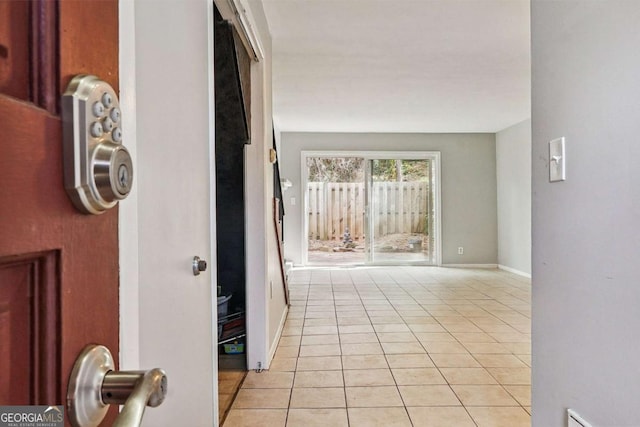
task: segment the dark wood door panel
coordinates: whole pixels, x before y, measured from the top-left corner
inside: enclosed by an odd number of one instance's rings
[[[0,370],[5,378],[0,383],[0,405],[46,404],[60,401],[60,369],[59,364],[61,352],[60,327],[60,294],[59,255],[57,251],[0,258],[0,346]]]
[[[59,404],[64,402],[68,377],[76,357],[88,343],[98,343],[107,346],[118,360],[118,208],[97,216],[82,214],[75,210],[64,189],[63,178],[61,121],[58,107],[61,93],[72,76],[78,74],[96,74],[118,90],[118,0],[99,1],[39,0],[26,1],[0,0],[0,142],[0,295],[0,331],[0,406],[8,398],[12,404]],[[27,62],[29,69],[17,73],[8,67],[5,57],[11,56],[11,67]],[[25,26],[7,25],[13,12]],[[118,408],[114,408],[103,425],[110,425]],[[19,319],[23,329],[18,333],[15,319]],[[17,340],[27,331],[28,340]],[[18,74],[27,81],[13,79]],[[17,382],[26,386],[15,390]],[[22,297],[30,295],[27,303]]]
[[[58,66],[58,2],[54,0],[2,0],[0,4],[0,93],[32,103],[52,113],[57,113],[59,109],[58,90],[59,79]]]
[[[20,99],[29,100],[30,92],[30,53],[28,49],[29,45],[30,21],[30,4],[26,1],[0,1],[0,92]]]

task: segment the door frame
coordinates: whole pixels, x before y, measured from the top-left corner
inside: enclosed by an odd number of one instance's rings
[[[325,158],[348,157],[357,157],[367,160],[382,159],[403,160],[420,159],[433,160],[435,182],[433,186],[434,196],[434,215],[436,223],[434,229],[434,247],[436,251],[435,263],[428,265],[437,266],[442,266],[441,201],[441,151],[381,151],[365,150],[361,151],[319,150],[308,151],[302,150],[301,155],[301,186],[303,205],[301,211],[302,234],[301,232],[302,266],[310,266],[308,259],[308,236],[309,232],[308,215],[308,194],[307,187],[308,182],[307,159],[315,157]],[[366,265],[425,265],[414,263],[386,263],[372,264],[366,263]],[[367,229],[369,229],[369,221],[367,217]]]

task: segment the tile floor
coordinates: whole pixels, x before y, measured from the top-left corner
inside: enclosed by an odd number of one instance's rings
[[[249,372],[232,406],[224,426],[312,427],[316,426],[349,427],[402,426],[438,427],[491,426],[517,427],[530,425],[530,280],[499,270],[452,269],[429,267],[378,267],[374,268],[325,268],[292,270],[290,277],[291,306],[279,345],[269,371],[261,373]]]

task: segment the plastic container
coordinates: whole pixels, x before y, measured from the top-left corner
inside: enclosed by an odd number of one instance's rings
[[[228,303],[232,296],[233,295],[230,295],[226,296],[221,296],[217,297],[217,306],[218,318],[219,318],[228,314]]]
[[[240,354],[244,353],[244,343],[229,343],[223,345],[225,354]]]

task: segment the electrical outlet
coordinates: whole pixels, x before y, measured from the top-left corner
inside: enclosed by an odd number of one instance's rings
[[[462,247],[458,247],[458,255],[463,255],[464,253],[464,248]]]

